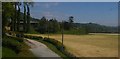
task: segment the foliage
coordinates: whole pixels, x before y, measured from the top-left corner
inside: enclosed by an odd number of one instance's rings
[[[43,37],[39,36],[34,36],[28,35],[24,35],[25,38],[36,39],[36,40],[43,39]]]
[[[63,28],[65,30],[70,30],[71,27],[69,22],[65,21],[62,23],[61,24],[61,28]]]
[[[30,5],[33,5],[33,3],[29,2],[21,3],[23,2],[6,2],[2,3],[2,11],[3,9],[2,14],[3,22],[2,20],[3,25],[2,23],[3,27],[3,31],[7,30],[5,28],[5,26],[11,27],[10,30],[12,31],[16,31],[20,32],[20,24],[21,18],[23,20],[24,18],[23,24],[24,22],[23,29],[24,27],[23,31],[25,32],[29,31],[30,27],[30,18],[31,20],[30,13]],[[20,6],[24,6],[24,13],[25,14],[21,15],[22,12],[20,12],[21,10]],[[23,4],[25,5],[20,5]]]
[[[48,33],[48,34],[51,33],[61,33],[61,30],[64,30],[64,33],[67,34],[81,34],[96,33],[118,33],[118,27],[113,27],[101,25],[93,23],[83,23],[85,24],[79,23],[73,23],[74,21],[73,22],[74,19],[73,18],[75,17],[71,16],[70,16],[68,20],[69,21],[65,21],[59,22],[54,18],[49,20],[49,21],[44,17],[41,18],[41,20],[39,20],[39,25],[37,30],[38,32],[43,34]]]
[[[30,27],[28,31],[27,32],[27,33],[32,34],[38,34],[38,33],[30,24]]]
[[[4,39],[3,37],[2,44],[4,47],[7,47],[13,50],[17,53],[19,53],[21,48],[21,46],[20,42],[18,42],[14,37],[13,39],[9,37],[5,37]]]
[[[62,43],[56,40],[51,38],[46,38],[46,37],[42,40],[50,43],[54,45],[55,45],[58,50],[61,50],[62,46],[64,50],[65,48],[66,47],[62,45]]]
[[[40,40],[36,40],[38,41],[44,44],[53,51],[62,57],[67,57],[66,55],[61,52],[61,51],[56,48],[56,46],[48,42],[41,40],[43,39],[38,39]],[[37,39],[33,39],[35,40]],[[66,58],[66,59],[67,59],[68,58]]]
[[[39,25],[35,28],[37,28],[36,31],[42,34],[56,33],[61,33],[62,30],[64,30],[64,33],[67,34],[88,34],[87,28],[85,27],[78,27],[74,26],[74,25],[73,21],[74,23],[73,18],[75,17],[71,16],[70,16],[68,21],[66,21],[58,22],[57,19],[53,18],[54,19],[47,20],[46,17],[42,17],[40,20],[38,18],[37,20],[39,20],[39,21]],[[34,19],[35,21],[36,19]]]
[[[44,17],[43,16],[39,22],[38,32],[42,33],[43,35],[47,30],[47,19]]]
[[[64,32],[63,30],[64,34],[70,34],[77,35],[81,35],[88,34],[85,30],[85,28],[74,28],[76,29],[64,30]]]
[[[3,36],[4,34],[3,30],[4,32],[5,30],[5,26],[9,25],[10,21],[11,17],[12,18],[14,10],[15,10],[12,3],[8,2],[8,3],[3,2],[2,5],[2,30],[3,34],[2,32]]]
[[[57,20],[55,19],[50,19],[48,22],[48,30],[46,30],[50,33],[55,33],[60,30],[60,26]]]

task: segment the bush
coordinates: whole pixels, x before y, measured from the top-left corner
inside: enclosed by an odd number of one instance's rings
[[[3,57],[16,57],[17,56],[15,52],[12,50],[8,48],[2,47],[2,53],[3,51],[2,56],[3,59],[5,58]]]
[[[8,38],[16,40],[19,42],[23,42],[24,41],[23,38],[15,37],[8,36]]]
[[[52,44],[55,45],[58,50],[61,50],[62,46],[63,48],[64,49],[66,48],[64,47],[66,46],[62,45],[62,43],[56,40],[51,38],[46,38],[46,36],[43,40]]]
[[[42,39],[44,38],[40,36],[36,36],[24,35],[25,38],[33,39],[40,40],[38,39]]]
[[[76,56],[71,53],[67,51],[66,50],[64,45],[62,45],[62,43],[56,40],[51,38],[46,38],[46,37],[42,40],[48,42],[52,44],[59,50],[64,54],[70,58],[68,59],[78,59]],[[63,51],[62,49],[63,47]]]
[[[14,38],[4,37],[6,38],[3,38],[2,42],[2,46],[10,48],[16,52],[17,53],[19,53],[21,49],[21,45],[20,42],[19,42]]]
[[[73,54],[65,50],[64,49],[63,53],[68,56],[71,58],[69,59],[80,59],[78,58]]]

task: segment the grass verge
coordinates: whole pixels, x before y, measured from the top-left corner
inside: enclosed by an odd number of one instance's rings
[[[3,57],[17,57],[17,54],[15,53],[16,52],[11,49],[6,47],[2,47],[2,53],[3,51],[2,56]]]
[[[65,55],[61,52],[52,44],[41,40],[36,40],[44,44],[49,48],[60,56],[63,57],[68,57]]]
[[[29,48],[31,48],[27,45],[26,44],[24,41],[19,41],[19,38],[17,38],[5,36],[6,37],[3,37],[2,45],[3,44],[2,52],[3,56],[2,54],[3,59],[7,57],[7,58],[10,57],[29,57],[32,59],[37,59],[35,58],[31,58],[32,57],[37,57],[33,54],[31,53],[33,52],[29,51]]]

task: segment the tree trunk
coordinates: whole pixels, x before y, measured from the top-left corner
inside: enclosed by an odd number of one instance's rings
[[[17,13],[18,11],[17,20],[17,31],[21,31],[19,30],[20,26],[20,6],[18,4],[18,9]]]
[[[23,31],[26,32],[26,26],[27,28],[26,23],[26,8],[24,4],[24,22],[23,27]]]
[[[28,4],[27,6],[27,31],[31,30],[30,29],[30,10]]]
[[[16,1],[15,3],[15,12],[14,17],[15,15],[14,19],[13,23],[14,21],[14,30],[12,31],[16,31],[16,20],[17,16],[16,18],[17,11],[16,10],[17,10],[16,5]]]

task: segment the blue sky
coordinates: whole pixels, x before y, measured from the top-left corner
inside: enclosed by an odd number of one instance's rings
[[[31,8],[31,15],[32,17],[40,19],[40,18],[44,16],[49,19],[54,18],[55,18],[59,21],[65,20],[67,21],[69,16],[74,16],[74,22],[77,23],[86,23],[90,22],[97,23],[102,25],[113,26],[117,26],[118,24],[118,6],[117,2],[34,2],[34,6],[32,7]]]

